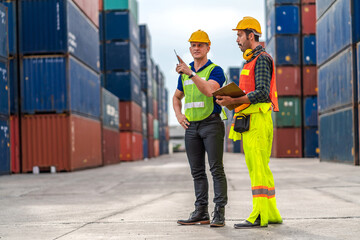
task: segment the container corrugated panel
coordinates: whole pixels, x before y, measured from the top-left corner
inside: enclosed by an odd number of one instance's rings
[[[147,113],[147,121],[148,131],[147,136],[149,137],[153,137],[154,135],[154,119],[153,115],[149,113],[148,115]]]
[[[284,158],[290,158],[294,157],[298,158],[302,157],[302,132],[301,128],[274,128],[273,137],[272,152],[271,156],[273,157]]]
[[[0,21],[1,19],[0,26],[0,56],[4,58],[8,58],[9,49],[8,36],[8,19],[7,8],[2,4],[0,4]]]
[[[136,25],[138,21],[138,4],[136,0],[104,0],[104,10],[128,10],[132,13],[136,20]]]
[[[73,0],[78,6],[93,23],[98,27],[99,25],[99,0]]]
[[[8,71],[8,61],[1,61],[0,59],[0,115],[5,115],[9,116],[9,96],[10,88],[9,90]]]
[[[14,173],[19,173],[21,172],[20,165],[20,146],[19,117],[16,115],[11,115],[10,118],[10,137],[11,155],[10,153],[11,159],[11,172]]]
[[[0,115],[0,157],[1,155],[0,162],[0,175],[7,174],[11,173],[10,172],[10,137],[9,120],[8,116],[4,116]]]
[[[337,0],[325,14],[317,22],[317,34],[316,32],[317,40],[317,47],[316,45],[317,53],[317,64],[321,65],[327,60],[343,49],[351,44],[352,40],[352,27],[351,20],[350,0]]]
[[[33,1],[21,0],[20,2],[20,53],[25,55],[38,54],[69,53],[75,56],[96,71],[99,72],[99,34],[98,30],[92,23],[71,0],[59,0]]]
[[[115,164],[120,162],[120,143],[119,131],[113,129],[109,129],[105,127],[103,128],[102,129],[102,137],[103,141],[102,143],[103,159],[103,163],[104,165]]]
[[[349,107],[338,111],[332,112],[328,114],[324,114],[319,116],[319,135],[320,157],[320,161],[332,161],[350,163],[354,163],[354,154],[355,150],[354,139],[354,127],[358,127],[358,123],[354,124],[353,119],[353,108]]]
[[[236,67],[233,67],[229,68],[228,82],[233,82],[237,84],[238,85],[239,85],[240,69],[241,68]]]
[[[153,123],[154,129],[154,139],[159,139],[159,121],[156,119],[154,119],[154,125]]]
[[[143,140],[143,158],[145,159],[149,158],[148,149],[148,139],[144,137]]]
[[[272,9],[267,19],[267,40],[269,41],[272,37],[276,35],[289,34],[300,34],[300,21],[299,6],[293,5],[285,5],[283,6],[277,6]]]
[[[146,48],[149,53],[151,53],[151,38],[148,26],[145,24],[141,24],[143,25],[139,25],[140,37],[140,44],[141,48]]]
[[[57,171],[70,171],[103,165],[102,164],[101,141],[101,125],[100,121],[86,118],[75,115],[55,114],[41,114],[37,115],[26,115],[22,117],[21,123],[22,163],[22,172],[31,172],[34,166],[38,166],[40,170],[44,169],[48,171],[51,166],[55,166]]]
[[[120,121],[119,126],[121,131],[136,131],[140,133],[142,133],[142,113],[141,106],[139,105],[135,102],[124,102],[120,101],[119,104],[120,117]]]
[[[301,96],[301,76],[300,67],[296,66],[279,66],[277,67],[276,68],[276,82],[277,86],[278,96]]]
[[[274,60],[276,65],[300,65],[300,40],[299,36],[294,35],[296,36],[277,36],[273,38],[272,39],[268,44],[267,42],[267,47],[266,49],[268,53],[272,56]]]
[[[21,82],[22,113],[29,113],[31,114],[45,112],[55,112],[59,113],[66,112],[75,112],[100,119],[100,80],[98,74],[71,56],[69,57],[32,57],[22,59]]]
[[[315,34],[316,32],[316,5],[302,5],[301,10],[302,8],[302,14],[301,18],[302,24],[302,34]]]
[[[18,83],[18,74],[17,59],[15,58],[10,58],[9,61],[9,72],[8,77],[9,75],[10,94],[10,114],[17,114],[19,109],[19,99],[18,90],[19,92]]]
[[[118,130],[119,128],[119,99],[113,94],[107,90],[103,88],[102,89],[102,125],[112,129]]]
[[[351,48],[349,48],[327,63],[319,68],[318,69],[318,104],[320,113],[328,110],[352,104],[353,100],[353,95],[352,88],[353,84],[352,73],[354,65],[352,59],[352,52]]]
[[[126,41],[130,40],[135,44],[136,48],[140,48],[140,37],[139,28],[132,14],[128,12],[124,11],[111,11],[109,12],[105,12],[104,26],[105,36],[105,41]]]
[[[140,68],[140,56],[139,51],[133,43],[129,42],[109,42],[111,43],[106,43],[105,48],[105,71],[131,71],[135,73],[139,78],[141,73]]]
[[[319,142],[319,132],[317,127],[312,127],[310,128],[305,128],[304,131],[304,157],[318,157],[319,155],[319,146],[318,148]]]
[[[141,105],[141,84],[140,80],[134,73],[124,72],[113,72],[106,74],[105,87],[105,88],[118,97],[120,101],[133,101]]]
[[[303,36],[303,65],[316,65],[316,36],[314,35]]]
[[[9,51],[9,55],[13,55],[17,54],[17,43],[16,26],[17,22],[16,17],[16,1],[12,1],[0,0],[1,3],[5,5],[8,9],[7,14],[8,12],[8,39]],[[3,33],[0,34],[0,35],[1,36]]]
[[[152,96],[152,85],[151,70],[149,69],[145,70],[143,70],[142,69],[140,78],[141,80],[141,89]]]
[[[318,126],[318,119],[317,100],[317,96],[313,96],[311,97],[306,97],[302,100],[305,102],[303,104],[304,108],[303,106],[304,115],[303,113],[304,121],[303,126],[310,127]]]
[[[303,86],[303,95],[306,96],[317,95],[318,91],[317,82],[317,67],[315,66],[303,66],[302,70],[303,72],[303,76],[302,80]]]
[[[120,132],[120,160],[125,161],[130,161],[139,160],[143,159],[143,138],[141,134],[142,133],[132,132]]]
[[[332,3],[336,1],[337,0],[321,0],[319,1],[320,0],[316,1],[316,15],[318,19],[322,16],[331,5]]]
[[[353,0],[353,7],[352,11],[353,25],[354,23],[353,30],[353,42],[356,43],[360,41],[360,1],[356,0]]]
[[[302,120],[301,113],[300,98],[298,97],[280,97],[278,98],[279,108],[279,112],[273,112],[272,114],[274,127],[300,127],[301,125]]]
[[[147,70],[151,71],[151,60],[150,55],[148,51],[148,49],[144,48],[140,48],[139,52],[140,52],[141,69],[143,70]]]

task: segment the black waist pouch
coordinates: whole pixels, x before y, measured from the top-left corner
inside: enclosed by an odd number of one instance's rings
[[[238,115],[240,116],[236,116],[234,123],[234,131],[241,133],[243,133],[247,131],[249,131],[250,125],[250,115]]]

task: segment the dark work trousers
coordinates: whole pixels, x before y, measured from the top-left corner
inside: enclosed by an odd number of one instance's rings
[[[206,173],[205,160],[205,153],[207,153],[209,165],[213,180],[214,190],[214,203],[218,206],[225,206],[227,203],[227,182],[223,165],[223,148],[225,131],[224,124],[220,117],[217,115],[212,114],[208,118],[201,121],[191,122],[185,133],[185,143],[186,151],[191,170],[191,173],[194,181],[195,195],[196,197],[195,206],[208,205],[208,181]]]

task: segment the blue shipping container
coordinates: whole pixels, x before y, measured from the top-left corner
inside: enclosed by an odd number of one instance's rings
[[[151,69],[151,60],[150,55],[147,48],[140,48],[139,52],[140,52],[141,69],[144,70]]]
[[[126,11],[111,11],[105,12],[104,25],[104,31],[105,41],[123,41],[130,40],[135,44],[136,48],[140,48],[140,37],[139,28],[133,16],[130,12]]]
[[[105,66],[104,68],[106,72],[111,71],[130,71],[135,73],[139,78],[141,74],[140,65],[140,56],[139,51],[133,43],[129,42],[111,42],[105,44]]]
[[[19,99],[18,90],[19,92],[18,83],[18,69],[17,62],[18,62],[16,58],[10,58],[9,61],[9,72],[8,77],[9,75],[10,94],[10,113],[13,114],[17,114],[19,109]]]
[[[99,58],[99,33],[97,28],[93,24],[71,0],[58,0],[36,1],[20,0],[20,53],[26,55],[57,53],[65,54],[70,53],[98,72],[100,67]]]
[[[273,8],[267,17],[267,42],[274,36],[280,34],[300,34],[300,23],[299,6],[293,5],[285,5],[283,6],[277,6]]]
[[[319,140],[319,132],[317,127],[314,127],[310,128],[305,128],[304,131],[304,157],[318,157],[319,147],[318,148]]]
[[[147,25],[139,25],[140,37],[140,44],[141,48],[145,48],[148,49],[149,53],[151,53],[151,37]]]
[[[100,82],[99,75],[83,64],[71,56],[69,57],[31,57],[22,59],[21,80],[21,99],[22,113],[32,114],[39,112],[54,112],[58,113],[67,112],[74,112],[99,119],[100,117]]]
[[[9,49],[8,42],[8,21],[7,8],[2,4],[0,4],[0,46],[0,56],[4,58],[8,58],[8,53]]]
[[[137,103],[139,105],[141,105],[141,84],[139,79],[134,73],[126,72],[112,72],[106,74],[105,84],[105,88],[111,92],[118,97],[120,101],[133,101]]]
[[[8,71],[8,62],[2,61],[0,61],[0,114],[3,115],[9,115],[9,90]]]
[[[304,100],[304,106],[303,111],[304,111],[303,115],[304,119],[304,126],[308,127],[317,126],[318,126],[318,119],[317,100],[317,96],[312,96],[310,97],[305,97]]]
[[[229,67],[229,73],[228,80],[229,84],[231,82],[237,83],[235,84],[239,85],[240,69],[241,68],[235,67],[231,67],[230,69]]]
[[[144,155],[143,157],[144,159],[148,158],[148,140],[147,138],[143,138],[143,155]]]
[[[336,1],[337,0],[319,0],[317,1],[316,2],[316,14],[318,20],[330,6],[332,3]]]
[[[352,107],[333,112],[319,116],[319,135],[320,157],[320,161],[332,161],[341,162],[354,163],[354,135],[353,111]],[[357,128],[358,123],[356,123]]]
[[[306,65],[316,65],[316,36],[314,35],[303,36],[303,64]]]
[[[9,1],[1,0],[0,2],[5,5],[8,9],[8,34],[9,50],[9,54],[11,55],[15,55],[17,52],[17,45],[16,26],[17,22],[16,17],[16,1]]]
[[[148,94],[152,95],[152,84],[151,69],[146,69],[148,70],[143,70],[142,69],[140,78],[141,82],[141,89]]]
[[[0,164],[0,175],[7,174],[11,173],[10,172],[10,136],[9,121],[8,116],[2,116],[0,114]]]
[[[113,94],[104,88],[102,88],[102,125],[112,129],[118,130],[119,128],[119,99]]]
[[[352,28],[351,19],[350,0],[337,0],[331,7],[317,22],[316,28],[317,30],[316,36],[317,52],[317,64],[320,66],[327,60],[335,55],[340,51],[348,46],[352,43]]]
[[[236,153],[241,153],[241,141],[239,140],[240,141],[232,142],[233,144],[233,152]]]
[[[280,66],[281,65],[300,65],[300,49],[299,36],[276,36],[267,44],[266,51],[272,56],[274,60],[276,65]]]
[[[357,45],[357,70],[358,76],[357,74],[358,88],[358,100],[360,103],[360,41]]]
[[[324,112],[324,111],[344,106],[351,105],[353,101],[353,92],[352,88],[353,84],[352,73],[354,65],[352,59],[352,52],[351,48],[349,48],[330,61],[325,64],[318,69],[318,109],[320,113]]]

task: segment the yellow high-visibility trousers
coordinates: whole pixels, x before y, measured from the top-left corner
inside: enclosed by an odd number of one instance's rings
[[[282,219],[276,205],[275,190],[275,186],[273,176],[268,164],[269,164],[271,152],[273,136],[273,125],[271,115],[271,110],[265,112],[261,111],[251,113],[250,122],[250,131],[242,133],[243,147],[244,150],[246,163],[248,168],[251,181],[253,200],[253,208],[251,213],[247,220],[253,224],[260,214],[260,226],[267,226],[269,222],[272,223],[282,223]],[[237,140],[241,137],[239,133],[233,131],[233,127],[232,127],[229,134],[229,138]]]

